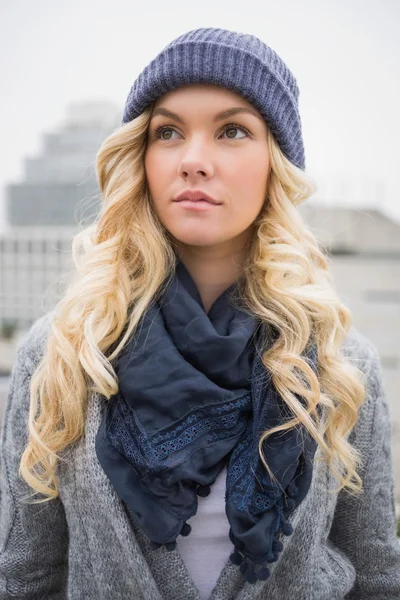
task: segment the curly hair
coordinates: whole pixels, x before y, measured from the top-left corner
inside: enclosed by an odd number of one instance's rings
[[[154,104],[132,121],[116,129],[102,144],[96,156],[96,170],[103,201],[99,214],[94,223],[78,232],[72,241],[73,271],[67,289],[55,309],[46,349],[30,380],[29,438],[20,462],[20,475],[40,498],[33,502],[42,502],[58,497],[59,491],[56,470],[62,451],[80,439],[84,432],[88,393],[96,392],[108,399],[118,392],[118,380],[112,364],[135,330],[154,297],[161,293],[174,274],[177,258],[170,235],[160,222],[152,205],[145,174],[144,158],[148,128]],[[329,270],[329,258],[305,223],[297,207],[315,191],[313,180],[283,155],[272,133],[267,131],[271,167],[265,203],[253,224],[253,234],[244,263],[240,291],[243,306],[265,324],[274,326],[279,333],[272,346],[262,351],[262,362],[272,375],[272,380],[293,415],[292,419],[262,433],[259,442],[259,453],[265,467],[271,473],[262,451],[263,442],[274,432],[286,430],[302,423],[317,442],[322,454],[342,488],[356,494],[362,491],[362,481],[357,471],[361,463],[360,455],[346,438],[358,419],[358,411],[365,398],[365,384],[363,373],[342,355],[341,346],[352,323],[351,313],[337,295]],[[301,355],[311,337],[318,343],[318,371],[316,375]],[[323,418],[318,415],[317,404],[323,407]],[[299,402],[297,394],[305,399],[305,405]]]

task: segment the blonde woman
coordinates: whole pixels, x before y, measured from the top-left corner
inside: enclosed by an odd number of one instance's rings
[[[103,142],[97,156],[97,173],[104,203],[96,223],[76,236],[72,248],[77,269],[64,297],[54,310],[35,322],[18,351],[2,428],[1,461],[0,598],[71,600],[281,600],[289,597],[298,600],[394,600],[400,598],[400,546],[396,537],[390,418],[376,347],[352,326],[351,313],[334,291],[327,259],[296,209],[314,190],[306,175],[296,79],[279,56],[256,36],[212,28],[189,31],[170,43],[136,78],[126,102],[122,126]]]

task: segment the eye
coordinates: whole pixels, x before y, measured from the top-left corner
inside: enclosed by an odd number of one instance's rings
[[[155,128],[153,132],[153,134],[156,139],[169,140],[172,138],[170,137],[166,138],[162,137],[163,133],[166,131],[175,131],[173,128],[165,126],[160,126],[156,128]]]
[[[166,141],[173,139],[171,135],[168,137],[164,137],[164,132],[173,132],[177,133],[175,129],[171,127],[167,126],[160,126],[154,129],[153,134],[154,138],[159,139]],[[238,125],[234,123],[230,123],[224,127],[224,132],[229,132],[237,130],[243,131],[245,135],[244,137],[248,137],[251,133],[244,127]],[[244,139],[242,136],[242,138],[233,137],[228,134],[228,139]]]
[[[237,124],[232,123],[225,126],[224,131],[224,132],[228,132],[234,130],[240,130],[245,133],[245,136],[243,137],[247,137],[249,136],[249,132],[245,127],[237,125]],[[242,139],[244,138],[239,138],[228,136],[228,139]]]

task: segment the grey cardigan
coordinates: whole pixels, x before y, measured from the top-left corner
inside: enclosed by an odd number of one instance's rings
[[[144,535],[129,518],[96,458],[94,443],[105,400],[95,393],[90,393],[84,438],[70,448],[67,461],[59,464],[60,499],[39,505],[22,504],[20,499],[29,489],[17,473],[20,456],[26,442],[30,377],[45,348],[51,312],[35,322],[19,347],[13,369],[1,434],[1,465],[2,471],[0,517],[0,599],[99,600],[199,600],[199,595],[178,551],[151,550]],[[277,562],[271,564],[271,578],[252,585],[245,582],[238,568],[227,562],[211,595],[211,600],[344,600],[400,600],[400,543],[395,530],[395,496],[391,449],[391,426],[387,400],[383,386],[379,355],[373,343],[353,327],[343,346],[343,353],[362,369],[367,379],[367,397],[350,438],[361,451],[365,468],[361,472],[366,490],[361,497],[353,497],[347,492],[329,493],[336,483],[324,462],[316,460],[311,487],[306,498],[292,515],[293,535],[281,538],[284,546]]]

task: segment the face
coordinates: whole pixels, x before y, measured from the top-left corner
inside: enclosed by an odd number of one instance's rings
[[[198,250],[213,249],[236,254],[243,247],[251,234],[251,226],[265,202],[270,165],[270,160],[267,143],[268,128],[265,121],[257,109],[240,95],[223,87],[205,84],[196,84],[181,87],[165,94],[156,101],[149,126],[145,156],[145,173],[154,208],[161,222],[181,247],[189,246]],[[200,191],[212,197],[219,204],[184,202],[176,201],[177,195],[187,191]]]

